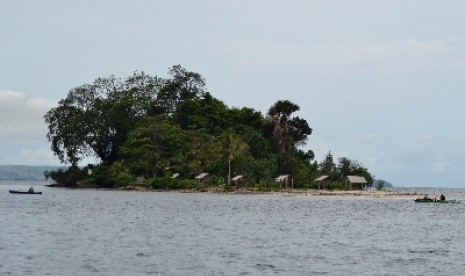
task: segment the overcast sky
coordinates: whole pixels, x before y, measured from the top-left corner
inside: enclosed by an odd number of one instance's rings
[[[58,159],[52,155],[46,136],[47,129],[42,116],[67,94],[70,89],[98,78],[113,75],[124,78],[136,70],[167,78],[168,67],[178,64],[205,77],[210,92],[229,106],[251,107],[264,112],[277,100],[287,99],[301,105],[299,116],[307,120],[314,130],[306,147],[314,151],[320,162],[330,150],[336,158],[345,157],[361,162],[378,178],[384,179],[397,186],[465,187],[465,90],[465,0],[393,0],[387,1],[365,0],[303,0],[281,1],[266,0],[206,1],[152,1],[148,0],[106,1],[85,0],[75,1],[50,0],[36,1],[0,0],[0,164],[59,165]]]

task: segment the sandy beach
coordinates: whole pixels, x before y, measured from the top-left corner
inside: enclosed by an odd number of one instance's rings
[[[414,191],[400,191],[378,190],[317,190],[311,189],[307,190],[303,189],[292,189],[277,191],[260,191],[249,188],[242,187],[234,191],[228,192],[223,189],[223,187],[211,187],[205,190],[201,191],[194,189],[185,189],[175,190],[171,189],[167,190],[154,190],[144,186],[124,186],[126,187],[112,188],[82,187],[75,187],[75,189],[87,189],[110,190],[130,191],[147,192],[163,192],[186,193],[200,193],[223,194],[246,194],[257,195],[262,194],[267,195],[288,196],[321,197],[362,198],[380,198],[403,199],[414,199],[425,196],[425,194]],[[50,187],[58,187],[53,185],[47,185]]]
[[[240,188],[233,192],[228,192],[231,194],[273,194],[281,196],[295,196],[318,197],[336,197],[347,198],[351,197],[360,198],[381,198],[404,199],[414,199],[422,197],[426,194],[422,193],[419,193],[415,191],[403,191],[405,192],[396,191],[380,190],[382,191],[375,190],[371,191],[359,190],[335,190],[331,191],[327,190],[311,190],[293,189],[269,192],[257,191],[252,190],[248,189]],[[214,190],[208,190],[208,193],[229,193],[227,192],[221,191],[213,189]],[[191,191],[183,191],[186,192],[193,192]]]
[[[343,191],[335,190],[337,191],[317,190],[312,190],[310,191],[285,191],[277,193],[284,196],[301,195],[299,196],[332,197],[345,197],[368,198],[381,198],[404,199],[413,199],[425,196],[421,193],[413,192],[405,192],[383,191],[367,191],[353,190]]]

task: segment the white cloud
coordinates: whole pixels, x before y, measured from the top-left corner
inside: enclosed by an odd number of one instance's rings
[[[3,164],[27,164],[31,165],[46,164],[55,164],[59,161],[54,157],[46,138],[47,128],[43,118],[44,114],[56,104],[50,100],[38,97],[33,97],[25,93],[14,91],[0,90],[0,149],[3,155],[0,161]]]
[[[28,98],[25,103],[29,110],[36,111],[41,113],[44,114],[51,108],[57,104],[49,100],[42,98],[32,97],[34,98]]]
[[[4,142],[7,140],[13,139],[13,141],[24,140],[45,140],[46,126],[43,119],[43,115],[55,104],[49,100],[44,98],[32,97],[24,93],[20,92],[0,90],[0,142]]]
[[[0,112],[4,112],[12,109],[16,106],[26,98],[26,96],[24,93],[6,90],[0,90]]]

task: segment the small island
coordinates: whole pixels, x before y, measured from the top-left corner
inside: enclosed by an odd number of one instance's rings
[[[299,105],[287,100],[279,100],[271,106],[266,114],[248,107],[229,107],[206,90],[206,81],[200,74],[188,71],[179,65],[169,68],[169,78],[163,78],[136,71],[124,80],[115,77],[97,78],[92,84],[85,84],[70,90],[67,96],[45,114],[44,118],[48,128],[47,137],[51,144],[51,149],[60,161],[70,166],[56,171],[44,171],[44,177],[54,179],[55,186],[139,189],[236,192],[270,192],[294,190],[364,190],[375,182],[369,171],[360,163],[344,157],[335,162],[330,151],[322,162],[316,162],[313,151],[303,149],[313,131],[306,120],[296,115],[300,109]],[[78,165],[81,160],[93,155],[100,160],[99,164]],[[383,181],[379,182],[378,189],[383,189]]]

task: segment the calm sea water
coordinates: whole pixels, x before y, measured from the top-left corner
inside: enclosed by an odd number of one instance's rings
[[[0,275],[397,275],[462,275],[465,270],[465,204],[416,204],[410,199],[376,199],[256,195],[191,194],[175,193],[80,190],[48,188],[37,182],[0,182]],[[7,193],[10,188],[25,189],[31,184],[44,195],[15,195]],[[465,190],[445,190],[449,198],[465,199]],[[431,189],[427,191],[434,196],[444,191]]]

